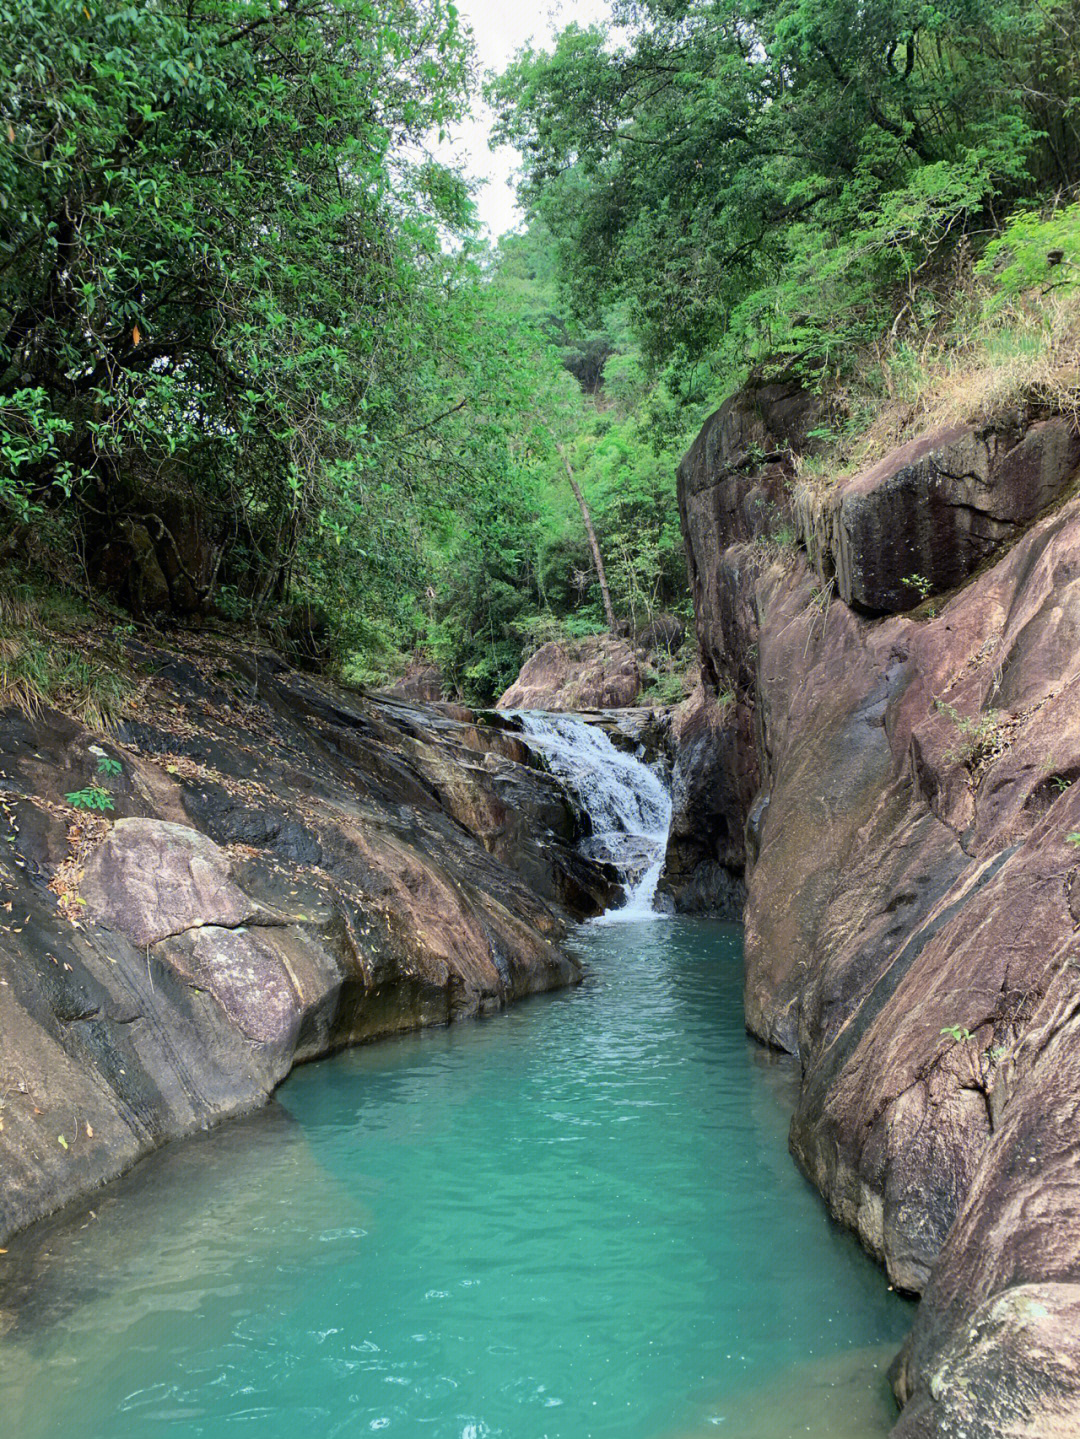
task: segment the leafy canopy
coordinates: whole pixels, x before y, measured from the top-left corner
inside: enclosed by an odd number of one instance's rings
[[[395,409],[425,323],[424,296],[446,279],[440,235],[467,226],[470,206],[462,182],[424,158],[418,142],[459,113],[467,90],[468,50],[454,7],[443,0],[134,0],[3,0],[0,4],[0,441],[4,458],[0,502],[22,514],[56,506],[58,489],[81,521],[108,526],[127,508],[152,509],[161,493],[185,487],[234,534],[229,563],[256,586],[282,582],[306,528],[333,523],[379,461],[381,412]]]
[[[620,297],[630,303],[633,323],[653,360],[725,352],[731,369],[762,357],[828,357],[879,328],[895,291],[941,243],[962,230],[993,222],[993,207],[1080,179],[1080,19],[1071,0],[812,0],[615,0],[615,29],[567,27],[550,51],[528,48],[488,89],[499,114],[499,137],[518,146],[523,162],[522,200],[549,225],[561,245],[563,271],[581,314]]]

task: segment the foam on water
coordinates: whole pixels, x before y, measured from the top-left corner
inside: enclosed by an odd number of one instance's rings
[[[637,922],[661,917],[654,907],[656,892],[663,866],[672,811],[670,793],[662,777],[639,758],[616,747],[604,729],[570,714],[519,711],[527,743],[546,760],[549,768],[575,794],[592,825],[592,834],[581,848],[592,857],[612,863],[619,870],[625,893],[625,903],[602,916],[596,923]]]

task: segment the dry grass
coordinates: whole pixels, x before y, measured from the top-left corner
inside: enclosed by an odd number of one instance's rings
[[[984,425],[1018,410],[1070,414],[1080,425],[1080,287],[1075,285],[1052,292],[1034,291],[989,314],[986,289],[971,277],[956,293],[947,326],[939,324],[921,336],[909,331],[903,338],[893,335],[865,354],[854,367],[855,378],[830,396],[832,423],[819,452],[796,458],[797,483],[805,490],[819,494],[832,488],[836,481],[867,468],[895,448],[936,429],[965,424]]]
[[[14,706],[30,717],[50,706],[72,716],[92,730],[102,733],[110,732],[137,688],[114,634],[83,607],[63,594],[2,575],[0,579],[0,709]]]

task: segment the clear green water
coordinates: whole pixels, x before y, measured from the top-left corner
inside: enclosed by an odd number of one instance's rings
[[[890,1415],[882,1372],[912,1317],[850,1238],[833,1227],[786,1154],[789,1073],[748,1042],[742,1029],[739,933],[727,925],[665,921],[583,929],[579,942],[593,976],[580,990],[526,1003],[497,1018],[363,1049],[299,1071],[280,1091],[281,1109],[164,1153],[109,1192],[93,1213],[12,1242],[0,1298],[0,1429],[20,1439],[233,1439],[333,1439],[376,1432],[424,1439],[702,1439],[706,1436],[870,1435],[886,1433]]]

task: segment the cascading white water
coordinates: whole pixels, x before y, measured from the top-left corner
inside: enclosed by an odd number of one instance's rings
[[[592,825],[592,834],[581,848],[594,858],[609,861],[619,870],[626,893],[624,905],[605,914],[599,922],[618,922],[658,918],[653,904],[665,854],[672,809],[670,794],[662,779],[637,757],[619,750],[601,727],[567,714],[520,711],[526,742],[545,758],[551,770],[576,794]]]

